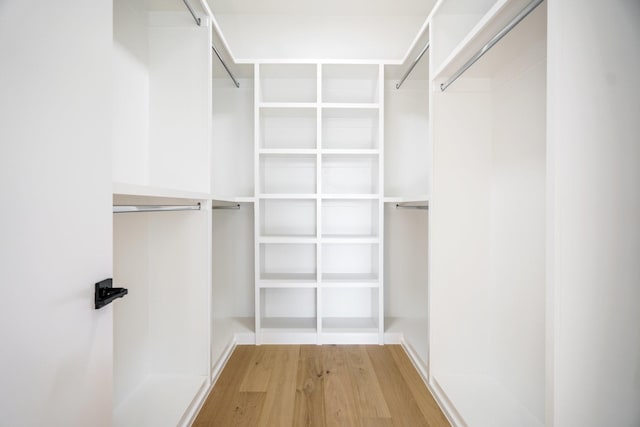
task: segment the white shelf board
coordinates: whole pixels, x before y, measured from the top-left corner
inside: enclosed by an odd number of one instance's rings
[[[379,287],[379,278],[377,274],[371,273],[322,273],[321,281],[322,287]]]
[[[314,244],[318,242],[317,236],[261,236],[257,239],[259,243],[271,243],[269,244],[278,243],[301,244]]]
[[[324,103],[324,102],[320,104],[321,108],[326,109],[380,109],[380,103]]]
[[[283,109],[287,108],[296,109],[306,109],[317,108],[318,104],[314,102],[259,102],[258,107],[262,109],[273,108]]]
[[[318,195],[314,193],[295,194],[293,193],[262,193],[257,196],[258,199],[280,199],[284,200],[291,199],[318,199]]]
[[[150,186],[113,182],[112,185],[112,191],[114,195],[122,195],[148,197],[197,200],[210,200],[210,193],[193,192],[174,189]]]
[[[336,236],[326,235],[321,237],[320,242],[328,244],[376,244],[380,243],[379,237],[375,236],[344,235]]]
[[[488,41],[492,37],[500,31],[509,20],[519,12],[517,9],[517,1],[511,0],[497,0],[491,8],[478,22],[452,51],[439,67],[434,74],[433,80],[440,79],[450,76],[456,71]]]
[[[233,201],[239,203],[254,203],[256,202],[256,198],[252,196],[242,196],[238,197],[235,197]]]
[[[368,317],[364,318],[358,317],[339,318],[331,317],[322,317],[322,332],[333,333],[331,332],[352,333],[359,333],[378,332],[378,323],[376,319]]]
[[[117,427],[139,426],[144,427],[174,427],[183,423],[182,418],[194,399],[206,384],[207,376],[153,375],[144,380],[133,392],[130,396],[116,407],[114,411],[113,425]]]
[[[315,317],[296,318],[290,317],[270,317],[270,318],[261,318],[261,331],[270,332],[276,331],[281,332],[293,331],[294,332],[316,332],[317,320]]]
[[[258,280],[258,288],[263,289],[283,288],[300,289],[312,289],[317,287],[317,281],[313,280],[304,281],[300,280],[283,281],[275,280]]]
[[[260,276],[259,281],[263,283],[270,282],[310,283],[316,283],[316,273],[261,273]]]
[[[258,154],[265,155],[315,155],[318,153],[318,149],[296,149],[266,148],[262,148],[258,150]]]
[[[429,201],[429,195],[425,194],[421,195],[397,196],[387,196],[383,197],[383,203],[423,203],[427,205]]]
[[[320,154],[329,155],[379,155],[381,150],[377,149],[322,149]]]
[[[322,194],[321,199],[326,200],[334,199],[336,200],[353,199],[372,200],[379,199],[382,197],[377,193],[372,193],[360,194],[362,193],[355,194],[353,193],[337,194]]]

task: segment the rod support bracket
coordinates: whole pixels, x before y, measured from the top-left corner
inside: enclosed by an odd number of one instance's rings
[[[113,288],[112,285],[113,281],[111,277],[95,284],[95,294],[94,299],[95,309],[99,309],[109,304],[115,300],[115,299],[123,297],[128,294],[128,290],[124,288]]]

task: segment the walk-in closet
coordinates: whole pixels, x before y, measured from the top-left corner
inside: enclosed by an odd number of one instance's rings
[[[0,426],[52,426],[185,427],[223,419],[225,425],[347,425],[362,424],[554,427],[640,426],[640,48],[640,2],[633,0],[428,0],[304,2],[293,0],[102,0],[42,3],[0,1],[0,142],[0,188],[4,197],[1,275],[8,285],[0,308],[3,342]],[[229,418],[218,414],[220,407],[230,407]]]

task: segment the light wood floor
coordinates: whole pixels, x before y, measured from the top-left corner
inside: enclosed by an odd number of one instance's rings
[[[257,426],[280,427],[321,426],[408,426],[450,426],[402,348],[396,345],[378,346],[264,346],[237,346],[195,421],[194,426]]]

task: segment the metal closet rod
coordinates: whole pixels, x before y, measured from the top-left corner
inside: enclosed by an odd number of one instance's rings
[[[409,68],[405,73],[401,79],[396,85],[396,89],[399,89],[404,82],[408,76],[413,70],[419,61],[425,53],[426,53],[430,46],[429,42],[427,42],[427,43],[423,49],[416,58],[412,64]]]
[[[240,209],[240,204],[236,204],[232,205],[216,206],[212,206],[212,209],[217,210],[235,210]]]
[[[428,206],[422,205],[408,205],[396,204],[396,208],[403,209],[411,209],[424,210],[428,210]]]
[[[239,88],[240,86],[239,82],[235,78],[217,50],[214,45],[211,45],[212,49],[222,64],[224,68],[230,77],[233,81],[236,87]],[[188,0],[183,0],[183,2],[191,14],[194,20],[198,26],[201,26],[201,18],[197,17],[193,9],[187,1]]]
[[[113,213],[124,213],[147,212],[159,212],[182,211],[188,211],[201,210],[201,204],[199,203],[196,205],[113,205]]]
[[[213,44],[210,46],[222,64],[227,73],[234,83],[237,88],[239,88],[240,84],[233,75],[223,59]]]
[[[191,14],[194,20],[198,26],[201,26],[201,18],[197,17],[194,11],[190,5],[187,1],[188,0],[183,0],[183,2]]]
[[[486,53],[505,36],[524,19],[538,6],[545,0],[533,0],[511,21],[486,44],[477,52],[457,71],[445,82],[440,85],[441,91],[445,90],[461,76],[468,69]]]

